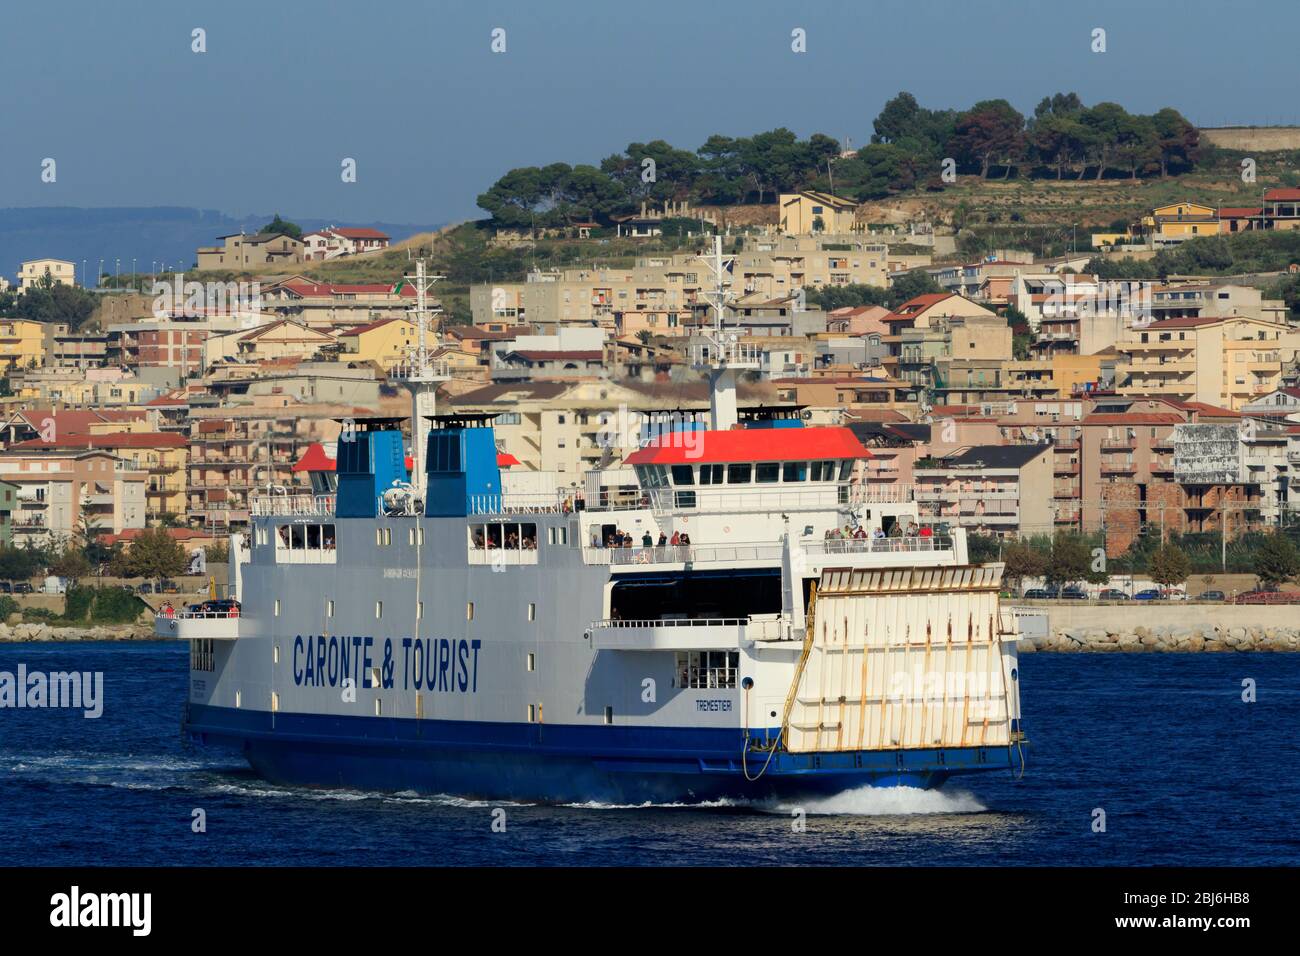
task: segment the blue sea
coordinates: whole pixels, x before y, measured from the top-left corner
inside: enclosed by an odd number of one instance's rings
[[[730,864],[931,865],[1255,865],[1300,863],[1300,746],[1300,654],[1024,655],[1021,666],[1024,716],[1030,741],[1024,778],[1005,772],[955,782],[938,792],[870,788],[802,804],[807,826],[800,832],[791,806],[734,804],[700,807],[542,806],[471,801],[454,797],[273,787],[254,776],[235,754],[197,749],[183,742],[178,728],[186,687],[187,651],[177,643],[0,644],[0,671],[103,671],[106,696],[102,718],[85,720],[78,710],[0,710],[0,865],[593,865]],[[492,829],[496,807],[505,809],[505,833]],[[1254,681],[1256,702],[1243,702],[1243,680]],[[204,811],[206,833],[191,830],[196,808]],[[1098,809],[1105,814],[1105,832],[1094,832]]]

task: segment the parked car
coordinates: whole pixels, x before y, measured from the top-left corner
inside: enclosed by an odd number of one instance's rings
[[[1161,600],[1182,601],[1187,600],[1187,595],[1185,591],[1177,588],[1165,588],[1161,590]]]
[[[9,594],[13,593],[12,583],[3,580],[0,584],[0,594]]]
[[[1137,592],[1133,596],[1133,600],[1138,601],[1154,601],[1163,599],[1160,589],[1156,588],[1149,588]]]
[[[1023,599],[1032,600],[1046,600],[1056,597],[1056,593],[1047,589],[1039,588],[1030,588],[1023,593]]]
[[[1115,588],[1105,588],[1099,592],[1098,596],[1099,600],[1108,601],[1128,600],[1130,596],[1125,592]]]
[[[1064,600],[1087,600],[1089,596],[1084,588],[1077,586],[1068,586],[1061,590],[1059,597]]]
[[[154,589],[152,583],[148,582],[140,584],[137,590],[139,594],[154,594]]]
[[[19,582],[13,585],[13,593],[18,594],[30,594],[35,592],[31,584],[27,582]]]
[[[1196,596],[1195,600],[1200,601],[1224,601],[1226,598],[1224,592],[1217,590],[1207,590]]]
[[[159,593],[166,594],[180,594],[180,589],[176,582],[168,579],[163,579],[159,585]]]

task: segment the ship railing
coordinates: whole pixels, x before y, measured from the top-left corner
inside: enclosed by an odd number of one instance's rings
[[[467,496],[466,506],[468,515],[525,514],[571,514],[578,506],[574,494],[552,493],[514,493],[508,492],[501,494],[484,494]]]
[[[745,513],[783,511],[825,511],[842,509],[848,502],[847,486],[828,485],[819,489],[798,490],[754,489],[742,491],[714,491],[712,486],[698,486],[694,488],[656,489],[645,492],[643,499],[657,514],[686,513]]]
[[[593,622],[592,627],[601,628],[655,628],[678,627],[740,627],[747,626],[751,620],[747,617],[735,618],[688,618],[628,619],[614,618]]]
[[[283,495],[260,493],[250,496],[250,510],[253,516],[333,516],[335,512],[335,495],[311,495],[307,494]]]
[[[733,650],[747,642],[756,641],[769,642],[802,639],[802,628],[792,629],[789,615],[770,614],[745,617],[667,617],[651,619],[624,619],[615,617],[590,623],[587,633],[593,649],[634,651]]]
[[[769,544],[715,546],[673,545],[642,547],[584,548],[583,555],[585,564],[605,564],[622,567],[667,564],[700,564],[709,563],[732,564],[754,561],[780,561],[782,546]]]
[[[899,483],[874,485],[866,484],[848,485],[847,500],[848,504],[875,503],[907,503],[915,500],[915,485]]]
[[[953,538],[946,536],[912,536],[910,537],[896,537],[849,539],[827,539],[805,543],[802,547],[807,554],[816,555],[903,553],[950,551],[954,549]]]
[[[241,616],[239,611],[235,610],[229,611],[178,611],[173,614],[162,613],[163,617],[182,619],[188,620],[193,619],[218,619],[237,618]]]

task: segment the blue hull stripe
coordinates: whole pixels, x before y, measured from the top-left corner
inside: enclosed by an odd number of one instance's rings
[[[273,782],[549,801],[671,802],[728,797],[750,798],[839,791],[867,785],[937,786],[955,774],[1010,768],[1012,752],[1004,747],[801,754],[777,753],[758,782],[746,781],[742,764],[743,733],[736,729],[510,723],[277,713],[190,704],[185,728],[198,742],[239,747],[254,768]],[[750,751],[747,760],[750,777],[762,770],[767,754]],[[751,738],[763,739],[763,731],[751,732]]]

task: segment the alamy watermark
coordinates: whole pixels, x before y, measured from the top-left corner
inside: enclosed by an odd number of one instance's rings
[[[154,318],[161,319],[182,317],[189,318],[201,318],[213,315],[261,311],[260,282],[211,282],[185,281],[182,273],[176,273],[170,281],[155,281],[151,289],[153,297],[152,313]]]
[[[25,664],[19,664],[16,672],[0,671],[0,708],[28,709],[63,708],[82,709],[84,718],[97,720],[103,713],[103,672],[54,672],[28,671]]]
[[[644,447],[653,444],[661,448],[682,448],[687,459],[698,459],[704,455],[705,423],[692,412],[642,413],[621,404],[616,412],[601,414],[599,427],[596,433],[596,440],[600,448],[625,449]]]

